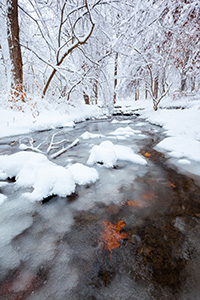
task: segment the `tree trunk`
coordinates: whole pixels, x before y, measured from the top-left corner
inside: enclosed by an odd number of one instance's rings
[[[117,83],[118,66],[118,53],[116,53],[115,58],[114,74],[114,91],[113,102],[115,105],[116,101],[117,95],[116,91]]]
[[[135,101],[139,100],[139,82],[137,79],[135,82]]]
[[[21,85],[21,87],[23,83],[23,79],[22,60],[21,49],[19,41],[19,33],[18,12],[18,0],[7,0],[7,35],[8,39],[9,51],[11,63],[12,81],[12,85],[16,86],[17,85]]]
[[[162,94],[165,93],[166,89],[165,91],[165,84],[166,80],[165,75],[165,69],[163,69],[162,74],[161,82],[162,88]]]
[[[154,80],[154,90],[153,94],[155,99],[159,98],[158,97],[158,81],[159,77],[158,74],[157,74]]]
[[[96,79],[94,80],[93,89],[94,93],[95,103],[97,106],[98,100],[98,81]]]
[[[182,73],[181,78],[181,91],[185,91],[186,89],[186,82],[187,78],[185,73],[186,72]]]
[[[83,91],[83,95],[86,106],[87,105],[91,104],[89,102],[89,96],[84,92],[86,91]]]
[[[148,87],[146,81],[145,83],[145,99],[149,98],[148,97]]]
[[[195,89],[196,78],[197,77],[193,76],[191,78],[191,91],[192,93]]]

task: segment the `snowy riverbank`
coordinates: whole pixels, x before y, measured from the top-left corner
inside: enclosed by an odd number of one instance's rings
[[[174,100],[169,97],[162,101],[161,108],[157,111],[153,111],[151,100],[139,101],[135,102],[129,101],[118,102],[117,105],[122,107],[119,109],[124,111],[137,110],[141,118],[145,118],[148,122],[164,127],[166,138],[157,145],[156,150],[166,153],[172,160],[176,160],[177,164],[191,171],[192,167],[194,174],[200,174],[200,166],[195,166],[195,171],[193,167],[195,162],[200,163],[200,95],[198,96],[187,96]],[[71,127],[75,126],[75,122],[83,121],[89,118],[101,118],[104,116],[100,108],[94,105],[77,104],[76,106],[65,104],[55,106],[44,102],[43,105],[38,106],[38,111],[27,110],[26,113],[9,109],[5,106],[0,108],[0,138],[8,136],[12,136],[22,134],[27,134],[34,131],[64,127]]]
[[[176,164],[178,168],[200,176],[200,95],[195,96],[190,96],[175,100],[169,97],[163,100],[158,111],[153,111],[150,101],[138,101],[134,107],[139,109],[138,113],[144,118],[152,124],[158,125],[163,127],[165,131],[166,137],[156,146],[156,150],[167,154],[171,163]]]

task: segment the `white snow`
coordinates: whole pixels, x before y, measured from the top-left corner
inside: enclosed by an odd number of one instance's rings
[[[105,141],[100,144],[101,145],[96,145],[91,149],[89,158],[88,159],[87,163],[88,165],[92,165],[96,163],[102,163],[105,167],[110,168],[114,167],[114,165],[116,165],[117,160],[128,161],[129,161],[133,163],[144,165],[146,164],[146,160],[140,156],[134,153],[132,149],[126,146],[119,145],[115,145],[111,142],[109,141]]]
[[[128,126],[124,128],[122,127],[117,128],[114,132],[110,132],[109,134],[111,135],[118,136],[128,137],[133,136],[136,134],[141,133],[141,131],[139,130],[134,130],[130,127]]]
[[[67,169],[61,166],[59,166],[49,161],[45,155],[39,153],[29,152],[22,152],[24,151],[10,155],[6,155],[0,156],[0,166],[3,179],[10,177],[16,177],[16,186],[26,188],[33,188],[33,192],[24,193],[24,197],[25,197],[32,201],[38,201],[49,196],[53,195],[57,195],[61,197],[64,197],[74,192],[76,184],[82,185],[95,182],[98,178],[98,174],[97,171],[81,164],[76,164],[71,166]]]
[[[8,186],[8,183],[3,181],[0,181],[0,188],[5,187],[7,184]],[[6,178],[5,177],[5,179],[6,179]]]
[[[101,110],[95,105],[88,105],[80,104],[74,107],[66,103],[62,103],[59,107],[58,103],[57,106],[45,102],[45,99],[38,101],[37,107],[35,109],[35,113],[27,109],[25,112],[23,112],[16,110],[12,110],[8,108],[8,103],[7,99],[6,95],[1,95],[1,99],[2,103],[7,103],[5,106],[5,104],[1,105],[0,110],[0,138],[7,136],[12,136],[16,135],[29,133],[34,131],[41,130],[52,129],[62,127],[74,127],[76,122],[84,121],[89,118],[101,118],[102,114]]]
[[[187,166],[191,164],[189,171],[191,173],[198,174],[200,177],[200,172],[196,171],[200,169],[200,165],[195,167],[193,166],[195,161],[198,165],[200,161],[200,152],[199,148],[200,138],[200,96],[199,94],[195,96],[186,96],[180,99],[174,100],[173,101],[172,96],[166,97],[162,100],[160,106],[164,107],[155,111],[153,110],[151,101],[141,100],[134,103],[131,101],[120,102],[117,104],[122,106],[121,110],[125,110],[128,104],[129,106],[129,110],[137,108],[141,119],[145,119],[152,124],[158,125],[164,128],[166,136],[158,145],[157,150],[166,153],[173,158],[173,162],[179,167],[187,169]],[[144,126],[143,120],[135,126]],[[147,131],[149,125],[145,124]],[[180,110],[175,108],[180,107]]]
[[[191,138],[185,137],[170,137],[166,138],[157,145],[156,148],[161,150],[162,151],[163,149],[169,151],[169,155],[172,157],[181,158],[188,158],[192,160],[199,161],[200,163],[200,142]]]
[[[6,196],[0,193],[0,205],[4,203],[4,201],[8,198]]]
[[[88,139],[99,138],[106,137],[104,135],[91,133],[87,131],[83,133],[80,137],[83,139]]]
[[[187,159],[179,159],[177,163],[180,164],[185,165],[189,165],[192,163]]]
[[[114,119],[110,122],[113,124],[115,124],[120,123],[120,121],[116,119]]]
[[[69,167],[68,169],[71,173],[74,180],[76,184],[83,185],[85,185],[91,183],[95,183],[99,178],[98,172],[93,168],[90,168],[82,164],[78,163],[76,163]]]

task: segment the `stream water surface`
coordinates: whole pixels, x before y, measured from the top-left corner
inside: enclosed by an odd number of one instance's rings
[[[17,300],[21,299],[34,300],[161,300],[200,300],[200,191],[198,182],[199,178],[192,178],[188,177],[169,165],[168,161],[164,154],[158,152],[153,148],[163,137],[162,128],[150,124],[134,116],[129,118],[130,124],[121,123],[113,124],[109,120],[91,121],[77,124],[75,128],[67,128],[62,131],[62,137],[68,138],[70,143],[86,131],[102,134],[106,137],[99,139],[80,140],[79,144],[54,160],[59,165],[66,166],[68,162],[86,164],[92,146],[108,139],[114,143],[131,147],[137,153],[147,156],[147,165],[143,166],[127,162],[117,161],[117,165],[113,168],[109,169],[99,164],[94,166],[99,174],[99,179],[95,184],[84,186],[77,186],[75,193],[67,198],[53,197],[47,201],[32,203],[26,200],[21,196],[24,190],[15,188],[14,180],[10,180],[6,186],[1,188],[1,192],[7,196],[7,200],[0,206],[0,300]],[[103,222],[108,221],[116,225],[121,219],[126,224],[120,232],[127,233],[126,238],[120,240],[120,246],[110,251],[106,250],[101,237],[104,229]],[[127,127],[140,130],[142,134],[137,134],[122,141],[112,137],[109,133],[120,127]],[[0,139],[0,154],[11,154],[18,151],[12,142],[20,137]],[[50,138],[57,130],[38,132],[30,135],[38,143]]]

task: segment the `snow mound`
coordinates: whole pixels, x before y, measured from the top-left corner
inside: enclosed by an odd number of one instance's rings
[[[31,185],[34,189],[33,192],[24,194],[25,197],[32,201],[37,201],[49,197],[47,196],[57,195],[61,197],[65,197],[65,196],[69,195],[75,191],[75,184],[71,172],[62,167],[55,165],[50,162],[47,164],[45,164],[35,171],[34,177],[31,183]],[[31,180],[32,174],[30,174],[32,168],[30,168],[28,173],[21,171],[17,180],[17,184],[23,185],[23,178],[24,180],[29,173]],[[22,172],[24,176],[20,176]],[[26,185],[30,185],[30,183]]]
[[[82,140],[83,139],[87,139],[98,138],[106,137],[104,135],[98,134],[94,134],[87,131],[85,132],[81,135]]]
[[[163,150],[169,151],[170,156],[177,158],[186,158],[197,161],[200,161],[200,142],[191,138],[181,137],[182,136],[178,137],[170,137],[166,138],[159,143],[156,147],[157,149],[162,151]]]
[[[112,135],[119,136],[123,136],[128,137],[133,136],[137,133],[141,133],[141,131],[139,130],[134,130],[128,126],[124,128],[122,127],[117,128],[115,131],[110,133]]]
[[[29,152],[19,152],[10,156],[8,155],[0,156],[0,174],[2,174],[4,178],[12,177],[16,177],[16,186],[26,188],[33,188],[32,192],[25,193],[24,196],[31,201],[38,201],[52,195],[57,195],[61,197],[64,197],[74,192],[76,184],[84,185],[89,183],[94,182],[98,179],[98,175],[97,171],[86,166],[79,164],[73,165],[67,169],[54,163],[49,161],[45,155],[39,153]]]
[[[185,159],[180,159],[176,162],[179,164],[184,165],[190,165],[191,163],[189,160]]]
[[[45,162],[48,162],[48,159],[42,154],[31,152],[20,152],[10,155],[4,155],[0,156],[0,177],[1,181],[3,179],[15,177],[23,167],[27,165],[30,161],[34,164],[38,164],[39,165]]]
[[[93,168],[90,168],[82,164],[78,163],[76,163],[69,167],[68,169],[71,173],[74,180],[76,184],[83,185],[89,184],[91,183],[95,183],[99,178],[98,172]]]
[[[111,124],[115,124],[120,123],[120,121],[116,119],[113,119],[111,122]]]
[[[109,141],[105,141],[100,144],[101,145],[96,145],[91,149],[89,158],[87,162],[88,165],[92,165],[96,163],[102,163],[105,167],[110,168],[111,168],[116,164],[117,160],[128,161],[139,164],[144,165],[146,164],[146,160],[140,156],[134,153],[132,149],[128,147],[119,145],[115,145],[111,142]]]
[[[133,121],[129,120],[124,120],[119,123],[125,124],[129,124]]]

